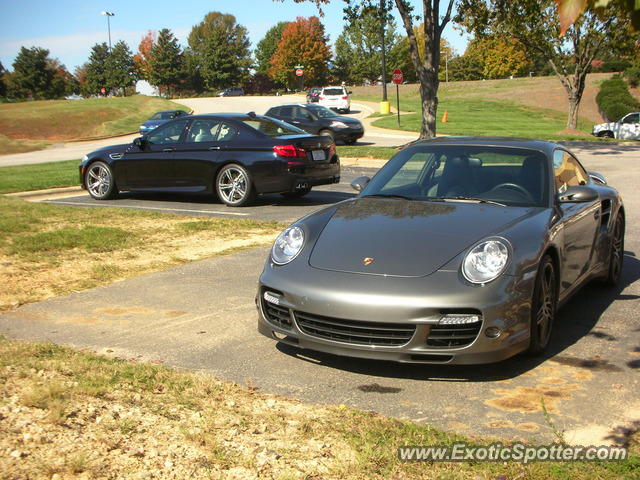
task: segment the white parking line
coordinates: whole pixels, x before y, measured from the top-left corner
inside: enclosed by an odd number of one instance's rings
[[[52,200],[54,201],[46,201],[42,203],[74,205],[98,207],[128,208],[133,209],[152,210],[176,212],[185,212],[200,213],[215,214],[237,216],[248,216],[248,213],[238,213],[204,210],[200,210],[181,208],[171,208],[151,207],[147,207],[124,205],[102,204],[98,204],[83,202],[72,202],[58,201]]]

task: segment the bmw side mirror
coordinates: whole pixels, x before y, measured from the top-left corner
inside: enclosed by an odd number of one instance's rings
[[[146,139],[143,137],[138,137],[133,140],[133,144],[137,146],[141,150],[145,148],[146,143]]]
[[[573,186],[568,188],[565,191],[558,194],[558,201],[561,203],[581,203],[592,202],[598,200],[599,196],[597,191],[590,187],[586,186]]]
[[[367,176],[362,176],[355,178],[351,183],[351,187],[355,190],[359,192],[360,192],[367,186],[371,179]]]

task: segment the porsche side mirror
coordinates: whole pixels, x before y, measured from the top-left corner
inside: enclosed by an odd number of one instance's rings
[[[146,140],[144,137],[138,137],[133,140],[133,144],[142,150],[144,149],[147,141]]]
[[[602,185],[607,185],[607,182],[605,176],[597,172],[591,171],[586,172],[588,173],[591,179],[598,183]]]
[[[359,192],[360,192],[367,186],[371,179],[367,176],[362,176],[355,178],[351,183],[351,187],[355,190]]]
[[[591,187],[585,186],[573,186],[568,188],[565,191],[558,194],[558,201],[561,203],[581,203],[592,202],[598,200],[599,196],[597,191]]]

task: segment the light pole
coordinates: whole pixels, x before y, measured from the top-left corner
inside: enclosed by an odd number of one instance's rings
[[[448,51],[445,51],[447,50],[439,52],[442,54],[443,52],[445,55],[445,82],[448,83]]]
[[[110,24],[110,17],[115,16],[115,13],[110,12],[106,11],[102,11],[101,14],[102,15],[107,17],[108,27],[109,50],[110,53],[111,51],[111,43]]]
[[[383,93],[383,97],[382,101],[387,103],[388,99],[387,95],[386,72],[386,68],[385,35],[385,22],[386,18],[385,0],[380,0],[381,29],[381,57],[382,77]]]

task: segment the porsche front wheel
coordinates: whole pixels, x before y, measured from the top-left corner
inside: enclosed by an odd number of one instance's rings
[[[555,266],[552,259],[549,255],[545,255],[540,264],[536,278],[532,300],[531,308],[530,331],[530,345],[528,351],[529,354],[536,355],[543,353],[549,342],[557,308],[557,275]]]

